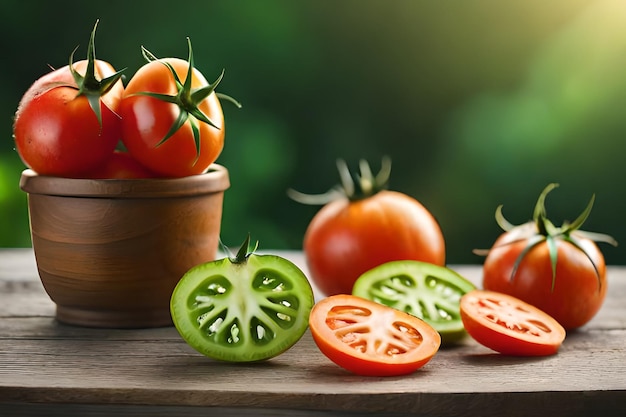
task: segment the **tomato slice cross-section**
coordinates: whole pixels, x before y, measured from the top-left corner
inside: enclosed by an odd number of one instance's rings
[[[551,316],[539,309],[517,298],[498,292],[482,290],[475,290],[466,294],[461,298],[460,307],[461,317],[468,333],[478,342],[485,346],[502,354],[514,356],[544,356],[556,354],[566,336],[564,328]]]
[[[424,366],[437,352],[441,343],[440,334],[421,319],[399,310],[357,296],[341,294],[328,297],[321,300],[312,309],[309,320],[309,327],[314,340],[321,352],[338,365],[355,374],[370,376],[389,376],[409,374]]]
[[[452,344],[463,338],[466,334],[460,315],[459,307],[460,299],[463,295],[476,288],[472,283],[453,270],[445,267],[425,262],[410,260],[401,260],[386,263],[378,266],[366,272],[359,277],[353,287],[352,294],[398,309],[423,319],[440,333],[443,345]]]
[[[173,291],[170,307],[173,321],[180,334],[189,345],[201,353],[214,359],[232,362],[251,362],[267,360],[288,350],[301,338],[307,329],[309,314],[314,303],[313,291],[305,275],[295,264],[280,256],[245,253],[241,250],[236,258],[224,258],[193,267],[184,275]]]

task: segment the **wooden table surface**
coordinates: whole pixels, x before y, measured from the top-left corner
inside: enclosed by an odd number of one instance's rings
[[[308,333],[289,351],[267,362],[241,365],[216,362],[201,355],[187,345],[173,327],[133,330],[88,329],[60,324],[54,319],[55,307],[46,294],[38,278],[33,254],[31,249],[2,249],[0,253],[0,416],[52,415],[65,416],[191,416],[210,415],[243,416],[417,415],[432,416],[603,415],[626,416],[626,267],[610,267],[608,272],[609,288],[607,300],[598,315],[588,325],[568,335],[558,355],[541,358],[506,357],[490,351],[467,337],[459,347],[441,349],[427,365],[410,376],[387,378],[359,377],[340,369],[319,352]],[[479,285],[481,272],[478,266],[451,267]],[[276,252],[292,260],[306,271],[301,252]]]

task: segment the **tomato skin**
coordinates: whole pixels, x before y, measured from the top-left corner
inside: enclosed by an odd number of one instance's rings
[[[352,295],[341,294],[324,298],[314,306],[309,317],[309,327],[314,340],[321,352],[336,364],[353,373],[365,376],[395,376],[409,374],[424,366],[438,352],[441,342],[440,335],[427,323],[416,317],[390,307]],[[382,351],[383,348],[400,350],[393,353]]]
[[[77,90],[66,85],[77,87],[68,65],[41,76],[26,92],[18,105],[13,129],[16,149],[24,164],[41,175],[72,177],[79,177],[95,167],[104,164],[113,152],[121,136],[121,122],[118,111],[124,88],[122,82],[118,80],[111,90],[101,96],[102,127],[99,123],[97,117],[85,96],[76,97]],[[95,60],[96,72],[101,79],[113,75],[116,70],[106,61]],[[75,62],[74,68],[83,75],[87,65],[87,60]]]
[[[535,306],[552,316],[567,330],[579,328],[593,318],[603,304],[607,288],[605,260],[598,246],[592,241],[572,231],[597,268],[597,274],[592,263],[583,252],[571,244],[561,239],[556,239],[558,257],[553,291],[552,287],[553,279],[549,250],[546,242],[542,242],[525,254],[518,267],[514,277],[512,277],[513,268],[517,258],[528,244],[528,238],[536,233],[536,226],[532,223],[527,223],[502,234],[496,241],[485,260],[483,268],[483,285],[485,289],[509,294]],[[520,238],[519,242],[509,243]]]
[[[517,356],[544,356],[556,354],[566,336],[566,331],[557,321],[546,313],[527,303],[509,295],[492,291],[480,290],[475,290],[466,294],[461,298],[460,309],[462,319],[468,333],[477,341],[483,345],[504,355]]]
[[[437,222],[433,216],[425,207],[412,197],[396,191],[383,190],[371,196],[360,200],[351,201],[346,198],[333,201],[321,208],[311,221],[305,233],[303,246],[311,278],[322,293],[327,295],[350,294],[356,280],[365,272],[384,263],[397,260],[417,260],[443,266],[445,262],[445,245],[443,235]]]
[[[163,62],[169,63],[175,70],[180,80],[184,82],[189,68],[189,62],[176,58],[168,58],[150,62],[140,68],[131,79],[126,87],[120,110],[122,118],[122,140],[131,155],[151,170],[164,176],[179,177],[204,173],[217,158],[223,149],[225,132],[224,125],[224,118],[218,97],[214,92],[201,102],[198,106],[219,129],[198,121],[200,132],[200,150],[198,156],[190,122],[186,122],[177,132],[163,143],[158,145],[167,134],[180,112],[178,105],[155,98],[136,94],[142,92],[150,92],[171,95],[176,95],[178,91],[173,75]],[[208,85],[207,79],[194,67],[192,79],[192,89]]]
[[[158,175],[152,172],[143,166],[130,155],[126,152],[116,150],[103,166],[96,170],[90,172],[85,175],[86,178],[99,179],[129,179],[152,178],[158,177]]]

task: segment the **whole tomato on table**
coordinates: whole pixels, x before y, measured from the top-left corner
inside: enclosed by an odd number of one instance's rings
[[[221,80],[222,76],[210,85],[205,77],[194,65],[191,44],[188,40],[189,56],[188,61],[177,58],[167,58],[159,59],[144,48],[142,53],[148,62],[135,73],[126,87],[120,109],[122,120],[122,141],[130,154],[150,170],[163,176],[179,177],[203,173],[219,156],[224,146],[225,128],[220,98],[226,98],[240,106],[232,97],[216,94],[215,89]]]
[[[485,289],[511,295],[539,308],[553,317],[567,330],[578,328],[593,318],[602,305],[607,290],[605,258],[595,242],[603,242],[617,245],[616,241],[608,235],[584,231],[579,229],[590,213],[594,200],[593,196],[583,213],[571,223],[566,222],[560,227],[556,227],[547,217],[545,207],[545,196],[558,185],[550,183],[540,195],[535,207],[533,221],[517,226],[511,224],[502,216],[502,205],[496,209],[496,220],[505,231],[487,252],[483,267],[483,285]]]
[[[374,177],[367,162],[361,161],[361,174],[354,183],[345,161],[341,160],[337,163],[342,182],[341,186],[321,195],[313,196],[289,190],[289,194],[294,200],[307,204],[324,204],[308,225],[303,242],[303,248],[311,278],[324,295],[350,294],[357,279],[365,272],[379,265],[395,260],[416,260],[443,266],[445,262],[445,244],[443,234],[434,216],[417,200],[403,193],[387,189],[392,164],[388,158],[384,158],[380,172]]]
[[[112,65],[105,61],[95,59],[94,44],[97,21],[90,38],[86,60],[74,62],[72,52],[68,65],[46,74],[34,82],[21,99],[15,117],[13,130],[16,149],[24,164],[39,174],[66,177],[79,177],[98,166],[103,165],[112,154],[121,136],[121,120],[119,114],[119,108],[124,89],[121,79],[121,72],[116,72]]]

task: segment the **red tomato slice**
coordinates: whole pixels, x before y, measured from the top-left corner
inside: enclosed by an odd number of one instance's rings
[[[396,309],[355,296],[342,294],[328,297],[318,302],[312,309],[309,320],[309,326],[314,340],[321,352],[336,364],[356,374],[368,376],[394,376],[412,373],[426,364],[438,352],[441,342],[440,334],[421,319]]]
[[[475,290],[466,294],[461,298],[460,307],[461,317],[467,331],[476,341],[489,348],[506,355],[519,356],[543,356],[556,354],[566,335],[564,328],[551,316],[539,309],[519,299],[502,293],[483,290]]]

